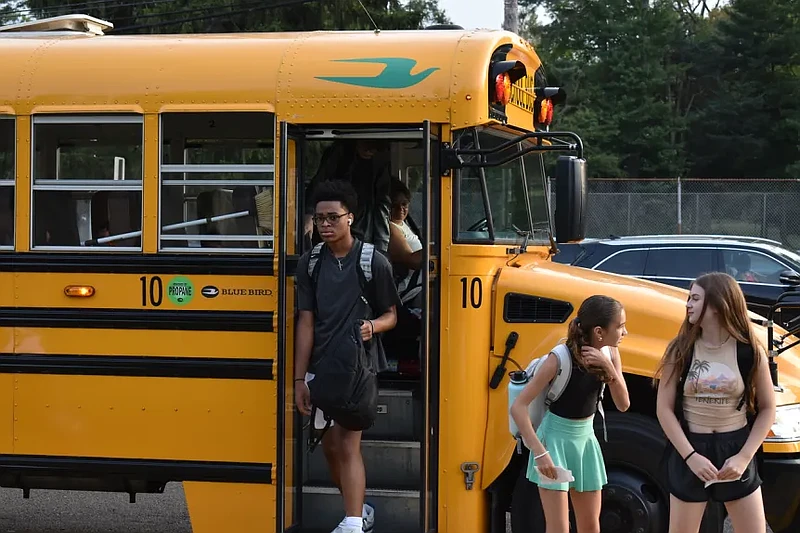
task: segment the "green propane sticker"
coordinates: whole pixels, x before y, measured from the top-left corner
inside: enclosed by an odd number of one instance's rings
[[[192,283],[188,278],[182,276],[171,279],[167,286],[168,299],[176,305],[181,306],[188,304],[192,299],[194,295],[194,287]]]

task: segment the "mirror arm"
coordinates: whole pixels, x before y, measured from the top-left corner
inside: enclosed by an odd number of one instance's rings
[[[564,151],[575,152],[578,158],[583,158],[583,142],[577,134],[570,132],[549,132],[537,131],[521,135],[495,147],[483,149],[465,149],[451,148],[448,144],[442,147],[442,164],[444,168],[456,168],[494,167],[500,166],[533,152],[556,151]],[[547,146],[539,144],[522,149],[499,160],[488,161],[487,156],[499,153],[529,139],[550,140],[559,144]],[[463,156],[477,156],[475,160],[465,161]],[[566,142],[563,137],[571,138],[574,142]]]

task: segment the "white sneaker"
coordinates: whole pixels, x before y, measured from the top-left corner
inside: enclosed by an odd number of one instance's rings
[[[369,504],[364,504],[362,516],[363,518],[363,533],[370,533],[373,531],[375,519],[375,509]]]
[[[363,533],[362,527],[349,527],[344,525],[340,523],[337,527],[332,533]]]

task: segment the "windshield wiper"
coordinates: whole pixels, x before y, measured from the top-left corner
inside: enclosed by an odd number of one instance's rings
[[[511,225],[514,230],[519,236],[524,238],[522,245],[519,247],[508,248],[507,251],[508,254],[512,254],[519,255],[527,252],[528,243],[530,239],[533,235],[533,232],[529,230],[523,230],[518,227],[512,223]]]

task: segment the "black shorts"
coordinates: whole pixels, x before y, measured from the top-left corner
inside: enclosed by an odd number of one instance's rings
[[[667,459],[667,486],[670,493],[677,498],[686,502],[706,502],[710,500],[717,502],[725,502],[734,501],[748,496],[762,485],[755,459],[750,461],[739,481],[716,483],[705,489],[703,481],[695,475],[673,447]],[[750,433],[749,426],[730,432],[704,434],[688,433],[687,438],[697,453],[709,459],[717,469],[721,469],[726,460],[739,452],[745,443]]]

